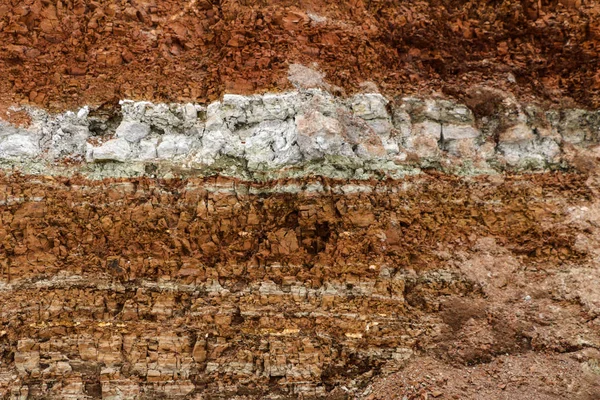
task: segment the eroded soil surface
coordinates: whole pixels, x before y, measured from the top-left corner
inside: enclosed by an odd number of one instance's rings
[[[150,179],[90,181],[80,178],[0,176],[0,397],[62,398],[131,397],[242,398],[480,398],[483,392],[488,398],[593,399],[600,393],[600,353],[598,246],[600,215],[596,176],[559,173],[463,178],[434,173],[397,181],[335,181],[317,178],[256,184],[217,178],[159,181]]]
[[[598,366],[597,362],[598,352],[594,350],[577,352],[565,355],[547,354],[503,355],[489,363],[466,367],[458,367],[446,364],[430,358],[419,358],[409,364],[402,372],[382,380],[366,391],[370,394],[365,399],[421,399],[425,398],[454,399],[479,399],[536,400],[576,398],[581,399],[597,399],[600,395],[598,384]]]
[[[491,1],[425,0],[278,1],[270,0],[130,0],[0,0],[0,118],[14,126],[2,124],[5,159],[0,174],[0,399],[175,399],[329,398],[334,399],[599,399],[600,393],[600,186],[597,113],[579,110],[600,108],[600,6],[596,0],[497,0]],[[306,170],[294,179],[252,178],[197,177],[190,171],[178,179],[62,177],[41,164],[49,147],[40,147],[44,137],[59,149],[78,143],[81,161],[91,133],[102,133],[109,143],[123,113],[119,99],[180,103],[196,124],[208,105],[229,93],[283,92],[293,89],[319,88],[346,102],[353,93],[380,93],[387,97],[378,113],[361,106],[371,125],[360,125],[363,133],[377,128],[391,138],[398,133],[427,139],[425,148],[410,149],[411,140],[399,141],[410,157],[428,149],[437,161],[402,179],[341,180],[313,177],[324,169]],[[503,174],[458,177],[440,172],[439,154],[461,157],[482,145],[518,160],[541,151],[539,174]],[[189,127],[174,135],[166,111],[144,129],[172,146],[162,161],[173,161]],[[452,98],[472,110],[474,118],[449,124],[431,104]],[[406,94],[422,98],[423,116],[393,113]],[[115,172],[128,158],[102,155],[93,168]],[[241,118],[228,125],[243,140],[251,127]],[[215,139],[200,127],[197,142],[211,149]],[[80,110],[54,119],[44,113]],[[322,118],[314,121],[315,133],[329,120]],[[351,173],[331,176],[359,177],[363,167]],[[223,99],[224,116],[234,108]]]
[[[225,92],[245,93],[289,89],[286,75],[290,64],[316,65],[341,92],[364,90],[363,81],[374,81],[386,95],[445,92],[447,96],[463,97],[463,86],[481,83],[514,92],[528,100],[532,97],[544,102],[599,107],[600,76],[598,72],[600,28],[600,7],[596,1],[574,0],[535,1],[531,0],[466,1],[444,0],[411,1],[393,0],[346,1],[202,0],[177,1],[171,0],[101,1],[64,0],[53,2],[38,0],[1,0],[0,7],[0,104],[11,105],[26,102],[55,110],[80,107],[84,104],[115,104],[118,99],[129,98],[156,101],[183,101],[206,102],[217,99]]]

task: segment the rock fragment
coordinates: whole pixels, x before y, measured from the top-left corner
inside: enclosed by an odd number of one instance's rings
[[[37,143],[30,136],[22,134],[12,134],[5,137],[0,137],[0,159],[11,159],[30,158],[38,156],[40,153],[40,149]]]
[[[124,162],[128,161],[131,154],[131,146],[127,140],[123,138],[116,138],[108,141],[98,147],[93,148],[92,156],[94,161],[115,161]]]
[[[131,143],[138,143],[142,139],[146,137],[150,132],[150,127],[146,124],[138,122],[132,121],[123,121],[119,126],[116,131],[116,136],[119,138],[123,138]]]

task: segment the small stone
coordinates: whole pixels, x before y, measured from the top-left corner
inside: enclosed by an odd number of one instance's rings
[[[188,154],[191,148],[191,139],[184,135],[164,135],[161,141],[157,147],[157,154],[158,158],[166,159]]]
[[[152,159],[157,158],[157,148],[158,138],[152,138],[150,139],[142,139],[140,142],[140,149],[137,158],[141,160],[148,160]]]
[[[93,149],[93,154],[92,156],[94,161],[116,161],[123,162],[127,161],[130,155],[131,151],[131,147],[128,141],[123,138],[119,138],[117,139],[113,139],[108,141],[101,146]]]
[[[116,131],[116,136],[119,138],[123,138],[129,142],[134,143],[138,143],[142,139],[146,137],[150,132],[150,127],[146,124],[138,122],[132,121],[123,121],[119,126]]]
[[[38,144],[29,136],[18,134],[14,134],[0,140],[0,159],[28,158],[37,156],[40,151]]]
[[[89,108],[88,106],[84,106],[79,110],[77,114],[77,118],[82,119],[86,119],[89,114]]]
[[[87,73],[87,69],[83,67],[73,66],[72,66],[67,69],[69,75],[80,76],[84,75]]]
[[[198,113],[196,108],[193,104],[189,103],[188,103],[184,106],[184,110],[185,114],[187,120],[193,120],[197,119],[197,117]]]

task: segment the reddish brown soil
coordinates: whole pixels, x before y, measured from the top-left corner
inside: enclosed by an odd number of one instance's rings
[[[25,127],[29,126],[31,122],[31,118],[25,111],[21,110],[16,110],[12,108],[10,104],[0,104],[0,119],[9,123],[15,126]]]
[[[148,100],[205,102],[216,99],[225,91],[243,93],[290,88],[285,75],[290,63],[317,64],[332,83],[349,92],[357,90],[362,81],[374,81],[388,95],[415,93],[427,95],[437,91],[460,97],[465,84],[483,83],[515,92],[521,97],[593,107],[600,107],[600,73],[598,67],[600,47],[600,6],[597,1],[573,0],[534,1],[530,0],[465,1],[453,0],[404,1],[400,0],[361,0],[343,1],[205,0],[173,1],[137,0],[129,2],[68,0],[53,2],[38,0],[0,0],[0,101],[6,104],[26,102],[54,109],[74,108],[86,104],[100,104],[122,98],[135,98]]]
[[[598,254],[600,210],[597,179],[580,174],[549,174],[460,178],[437,174],[384,182],[353,182],[374,191],[342,194],[333,189],[344,183],[321,179],[254,184],[220,178],[159,181],[149,179],[90,181],[80,178],[0,176],[0,394],[25,390],[33,398],[61,398],[67,388],[92,396],[116,392],[130,399],[142,389],[148,398],[192,392],[199,398],[265,398],[269,396],[351,398],[344,388],[359,396],[375,398],[476,398],[483,392],[490,398],[591,399],[598,394],[600,356],[594,349],[600,343]],[[298,194],[251,194],[256,190],[273,189],[282,184],[295,184],[306,189]],[[320,183],[325,189],[319,193],[308,189]]]
[[[515,253],[549,265],[586,257],[573,249],[575,235],[567,227],[557,228],[564,217],[559,208],[541,203],[547,197],[568,198],[572,201],[590,199],[593,193],[584,185],[584,175],[549,174],[511,177],[502,183],[482,177],[469,182],[457,177],[437,175],[399,182],[366,182],[384,192],[380,195],[328,193],[321,195],[282,194],[258,196],[243,196],[237,191],[266,186],[233,181],[223,178],[196,179],[165,183],[144,178],[132,182],[118,180],[95,183],[79,178],[52,178],[47,182],[11,175],[0,180],[0,200],[6,200],[0,233],[1,252],[13,267],[4,272],[22,279],[37,275],[39,267],[48,272],[81,267],[105,269],[106,257],[121,257],[128,264],[128,277],[155,277],[156,271],[148,271],[144,257],[151,256],[159,265],[168,261],[180,266],[193,260],[194,264],[260,266],[276,262],[288,265],[368,265],[385,261],[399,268],[409,268],[419,271],[436,267],[440,259],[435,253],[442,248],[470,249],[479,237],[491,236]],[[222,185],[224,193],[211,193],[206,185]],[[407,184],[408,189],[393,194],[392,187]],[[322,179],[326,189],[341,182]],[[319,281],[320,267],[311,272],[312,278]],[[292,180],[277,183],[297,183]],[[43,201],[32,201],[37,196]]]
[[[537,400],[549,400],[572,399],[591,400],[600,398],[600,381],[597,360],[599,354],[596,350],[565,355],[531,353],[522,355],[501,356],[489,364],[480,364],[476,366],[459,368],[426,357],[414,360],[403,371],[384,380],[380,380],[371,388],[372,394],[364,398],[368,400],[391,400],[452,399]]]

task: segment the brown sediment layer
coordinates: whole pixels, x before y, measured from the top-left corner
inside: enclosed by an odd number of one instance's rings
[[[313,396],[361,396],[374,372],[393,371],[420,354],[460,366],[492,361],[504,353],[583,351],[600,343],[600,332],[593,322],[600,305],[588,288],[600,279],[593,270],[599,217],[594,179],[580,174],[548,174],[459,178],[435,173],[396,181],[337,181],[319,178],[258,184],[220,178],[161,181],[146,179],[116,179],[94,182],[83,179],[0,175],[0,397],[13,393],[29,394],[33,398],[95,397],[112,395],[154,397]]]
[[[467,369],[467,374],[464,368],[457,368],[427,357],[420,358],[412,362],[401,372],[386,380],[379,380],[366,400],[398,400],[402,399],[415,400],[424,398],[455,399],[488,399],[535,400],[568,398],[575,399],[595,399],[600,397],[600,389],[597,384],[597,362],[592,360],[598,353],[592,350],[581,354],[539,354],[503,355],[490,363],[477,365]],[[572,382],[569,387],[564,382]],[[595,355],[590,359],[591,354]]]
[[[462,178],[435,174],[398,181],[372,181],[340,182],[317,178],[300,181],[282,181],[271,184],[248,183],[222,178],[158,181],[147,178],[132,180],[106,180],[96,183],[76,178],[3,178],[1,205],[9,214],[3,222],[3,248],[15,265],[35,265],[38,258],[48,272],[56,272],[70,266],[104,269],[103,259],[110,256],[122,257],[131,264],[130,278],[142,277],[135,271],[145,264],[139,257],[152,256],[154,263],[172,260],[180,264],[191,258],[202,264],[231,264],[257,267],[276,262],[292,265],[370,264],[384,259],[400,268],[427,269],[436,245],[447,243],[467,249],[472,245],[470,235],[481,236],[498,235],[513,251],[529,256],[557,261],[579,256],[572,249],[573,235],[566,230],[557,231],[554,226],[563,216],[534,203],[553,195],[583,201],[592,197],[581,175],[555,174],[526,175],[503,178],[473,178],[467,181]],[[543,219],[553,225],[553,230],[544,230],[540,224]],[[300,193],[277,193],[291,185]],[[20,270],[16,275],[21,279],[28,278],[26,270]],[[267,189],[273,192],[259,193]]]
[[[468,1],[345,1],[341,2],[293,1],[141,1],[117,3],[112,1],[4,1],[0,2],[0,84],[1,102],[9,105],[27,102],[55,110],[78,107],[84,104],[116,103],[116,99],[131,98],[158,101],[181,101],[209,102],[226,92],[249,93],[290,88],[286,76],[290,63],[317,64],[331,82],[347,92],[358,90],[363,81],[374,81],[386,95],[442,92],[461,98],[465,84],[486,84],[517,93],[522,98],[536,97],[542,100],[599,108],[600,76],[597,71],[600,9],[596,1],[564,0],[550,2],[505,0],[490,2]]]

